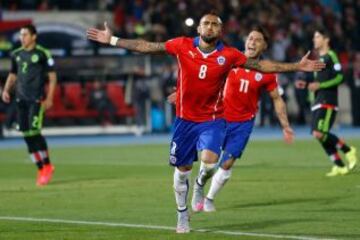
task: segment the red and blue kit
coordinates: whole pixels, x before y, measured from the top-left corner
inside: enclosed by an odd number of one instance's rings
[[[226,46],[220,41],[218,42],[215,51],[208,53],[203,53],[199,48],[200,37],[194,38],[180,37],[167,41],[165,45],[166,51],[170,54],[176,56],[179,69],[178,73],[177,90],[176,113],[177,117],[195,122],[201,122],[213,120],[223,117],[223,113],[222,90],[228,73],[232,67],[244,65],[247,58],[238,50],[234,48]]]
[[[265,90],[269,92],[277,88],[278,84],[277,85],[276,74],[262,73],[255,71],[242,68],[234,68],[229,74],[227,78],[226,85],[224,91],[224,102],[225,106],[224,117],[226,121],[231,122],[239,122],[249,120],[254,118],[258,110],[258,103],[260,95],[262,90]]]
[[[174,131],[171,143],[170,152],[170,164],[174,166],[181,166],[192,165],[193,161],[197,160],[198,151],[209,150],[220,155],[223,142],[225,135],[225,122],[223,119],[223,89],[227,75],[232,67],[243,65],[246,61],[246,57],[237,49],[225,46],[221,41],[218,42],[214,51],[209,53],[202,52],[199,48],[200,37],[195,38],[179,37],[166,42],[165,46],[168,53],[175,56],[178,62],[178,69],[176,112],[177,118],[174,124]]]
[[[227,123],[226,128],[225,138],[223,146],[223,153],[220,161],[223,163],[231,158],[235,159],[240,158],[249,140],[254,125],[254,121],[258,108],[258,103],[261,92],[263,90],[270,92],[277,88],[276,74],[266,74],[241,68],[236,68],[229,73],[224,91],[224,105],[225,107],[224,116]]]

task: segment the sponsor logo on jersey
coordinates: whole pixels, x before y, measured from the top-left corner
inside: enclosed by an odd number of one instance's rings
[[[260,73],[256,73],[255,76],[255,80],[257,81],[261,81],[263,77],[264,76]]]
[[[224,65],[226,60],[225,57],[221,56],[220,55],[217,59],[218,64],[220,65]]]
[[[37,54],[33,54],[31,57],[31,62],[33,63],[37,63],[39,60],[39,56]]]

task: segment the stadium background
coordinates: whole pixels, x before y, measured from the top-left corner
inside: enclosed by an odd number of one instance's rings
[[[338,54],[344,70],[345,80],[340,89],[340,113],[338,117],[338,124],[360,126],[360,78],[360,53],[359,1],[352,0],[292,1],[238,1],[234,0],[192,1],[162,1],[148,0],[118,1],[114,0],[100,1],[13,0],[0,2],[0,87],[4,84],[9,67],[9,52],[19,46],[18,33],[19,26],[32,22],[38,27],[40,44],[50,49],[56,60],[59,83],[55,99],[55,106],[48,112],[45,126],[60,127],[71,133],[126,133],[167,132],[171,127],[174,111],[166,102],[166,96],[171,92],[176,80],[176,63],[169,57],[140,55],[98,44],[88,41],[84,33],[89,26],[101,27],[104,21],[108,22],[116,35],[126,38],[142,38],[153,41],[163,41],[180,35],[195,36],[197,23],[202,13],[215,8],[220,14],[224,23],[224,40],[229,44],[243,50],[245,37],[252,25],[259,24],[265,27],[271,35],[271,46],[264,57],[280,61],[297,61],[308,50],[312,49],[312,37],[314,29],[318,26],[324,26],[332,32],[332,47]],[[306,77],[301,73],[279,74],[280,84],[284,90],[291,122],[295,125],[303,125],[309,122],[307,91],[294,89],[293,81]],[[94,81],[99,81],[105,84],[110,98],[116,109],[115,119],[98,119],[99,114],[89,106],[89,97]],[[264,94],[257,125],[276,125],[277,121],[273,113],[270,99]],[[7,123],[5,115],[13,116],[13,107],[0,103],[0,119],[4,124],[6,136],[18,135],[13,129],[14,124],[10,119]],[[57,129],[47,134],[58,134]],[[186,22],[190,17],[194,22]]]
[[[316,25],[325,25],[333,34],[333,47],[339,54],[346,78],[340,89],[340,113],[334,131],[344,137],[351,144],[360,149],[360,62],[359,15],[360,0],[291,1],[233,0],[203,1],[199,0],[183,1],[136,0],[132,1],[96,0],[0,0],[0,90],[3,86],[10,66],[9,52],[18,46],[18,28],[32,22],[39,28],[39,43],[50,49],[55,58],[59,82],[55,106],[48,114],[45,130],[56,171],[52,183],[42,189],[35,186],[35,168],[28,158],[23,140],[4,116],[13,108],[0,102],[0,120],[6,137],[0,140],[0,239],[13,240],[23,239],[60,240],[86,239],[90,240],[137,239],[146,240],[191,239],[242,239],[246,240],[287,239],[311,240],[330,239],[360,239],[359,172],[331,179],[323,177],[332,165],[309,133],[309,113],[298,111],[308,107],[306,92],[295,92],[292,80],[305,77],[298,74],[285,74],[280,77],[292,123],[295,127],[296,140],[293,145],[284,145],[279,127],[273,127],[276,123],[273,115],[262,121],[258,116],[256,127],[242,159],[233,169],[233,177],[216,201],[218,211],[213,214],[192,215],[191,222],[193,233],[180,237],[174,233],[176,217],[172,183],[173,169],[168,166],[169,141],[173,110],[164,100],[176,81],[176,66],[171,58],[163,56],[144,56],[86,41],[85,30],[90,26],[101,26],[106,20],[120,37],[141,38],[157,41],[162,41],[182,34],[194,36],[196,23],[203,12],[215,8],[220,12],[224,23],[224,40],[242,50],[245,36],[252,24],[261,23],[271,32],[272,44],[265,57],[283,61],[295,61],[310,48],[313,30]],[[97,113],[91,112],[86,103],[95,80],[103,83],[119,111],[114,122],[107,122],[97,118]],[[193,18],[195,23],[192,27],[185,24],[186,18]],[[271,110],[271,106],[264,104],[262,113]],[[199,164],[194,165],[193,176],[197,173]]]

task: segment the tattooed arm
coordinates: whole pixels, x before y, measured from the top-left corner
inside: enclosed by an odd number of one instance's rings
[[[269,94],[273,101],[275,110],[281,126],[282,126],[284,139],[286,143],[292,143],[294,137],[294,133],[291,127],[290,126],[287,115],[286,107],[285,103],[280,95],[278,91],[278,89],[272,90],[274,91],[269,92]]]
[[[144,53],[164,53],[165,51],[165,43],[161,42],[150,42],[143,40],[133,40],[121,39],[121,38],[117,40],[116,46],[122,48],[127,49],[133,51]]]
[[[137,40],[123,39],[113,36],[111,31],[105,21],[104,25],[105,29],[101,30],[94,28],[89,28],[87,31],[87,37],[91,40],[96,41],[100,43],[109,44],[122,48],[133,51],[144,53],[164,53],[166,49],[165,48],[165,43],[161,42],[150,42],[143,40]]]
[[[309,51],[301,60],[300,62],[290,63],[283,63],[267,60],[261,60],[248,58],[246,62],[243,66],[245,68],[257,70],[263,72],[284,72],[301,71],[310,72],[319,71],[323,69],[326,65],[320,61],[307,59],[310,53]]]

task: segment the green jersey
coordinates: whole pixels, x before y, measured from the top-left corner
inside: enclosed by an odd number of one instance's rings
[[[338,104],[338,86],[342,83],[343,79],[343,75],[341,69],[341,65],[335,52],[330,49],[327,54],[320,57],[320,61],[325,62],[326,66],[323,70],[314,74],[314,80],[320,83],[320,87],[315,93],[315,105],[323,104],[327,104],[337,106]]]
[[[28,51],[22,48],[17,49],[12,52],[11,57],[11,68],[10,72],[17,76],[16,85],[16,97],[18,100],[35,101],[39,101],[44,98],[44,89],[45,83],[48,78],[48,73],[54,71],[54,61],[49,51],[37,44],[34,49]]]

